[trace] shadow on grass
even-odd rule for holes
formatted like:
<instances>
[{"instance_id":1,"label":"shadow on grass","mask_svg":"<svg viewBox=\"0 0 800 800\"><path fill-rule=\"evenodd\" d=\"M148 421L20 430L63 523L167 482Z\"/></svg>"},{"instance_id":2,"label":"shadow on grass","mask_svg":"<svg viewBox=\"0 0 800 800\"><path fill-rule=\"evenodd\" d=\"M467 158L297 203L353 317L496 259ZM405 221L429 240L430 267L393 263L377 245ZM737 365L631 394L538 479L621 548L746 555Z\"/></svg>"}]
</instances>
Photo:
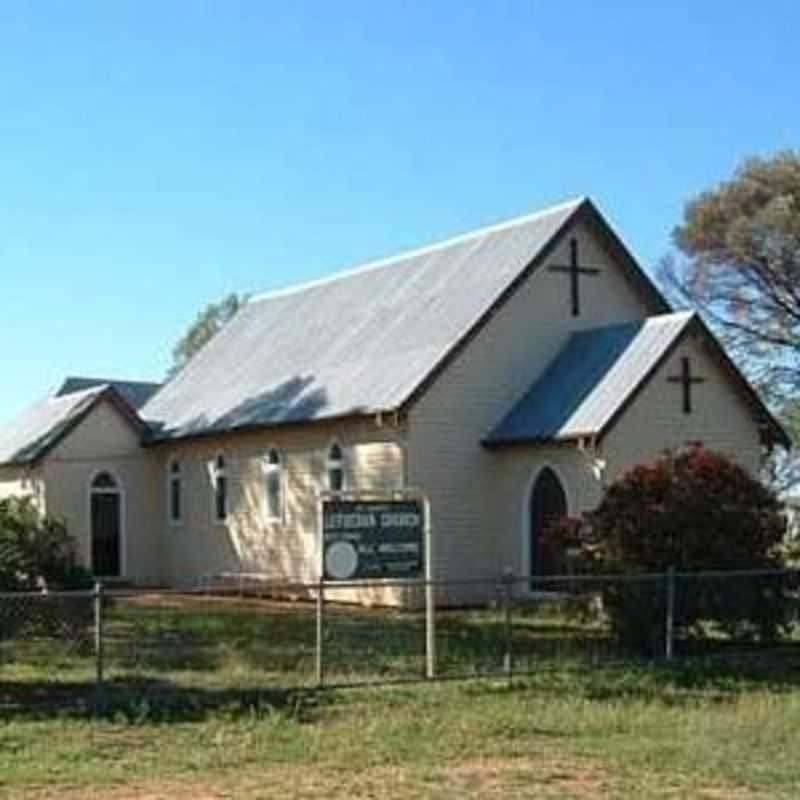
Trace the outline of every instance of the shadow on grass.
<instances>
[{"instance_id":1,"label":"shadow on grass","mask_svg":"<svg viewBox=\"0 0 800 800\"><path fill-rule=\"evenodd\" d=\"M776 653L740 654L718 657L698 656L672 662L628 661L604 664L591 669L580 663L541 663L535 671L516 674L510 682L496 673L482 676L491 680L475 680L465 685L464 695L501 691L538 694L544 697L578 698L593 702L642 702L665 706L728 703L753 690L778 694L800 690L800 651L795 647L781 647ZM303 723L315 722L334 693L328 689L252 685L209 687L186 686L174 680L127 676L107 682L99 695L92 680L64 682L28 679L0 680L0 720L18 719L33 720L61 717L102 716L131 723L142 722L178 723L200 721L211 717L236 718L275 715ZM386 689L399 683L423 683L423 681L385 680Z\"/></svg>"},{"instance_id":2,"label":"shadow on grass","mask_svg":"<svg viewBox=\"0 0 800 800\"><path fill-rule=\"evenodd\" d=\"M762 691L778 694L800 691L800 647L791 645L756 651L733 647L711 654L686 656L672 661L637 659L633 656L623 661L611 661L588 668L585 663L541 664L541 668L518 678L515 684L520 688L547 694L558 693L593 701L637 701L672 706L703 703L722 703L731 702L748 693Z\"/></svg>"},{"instance_id":3,"label":"shadow on grass","mask_svg":"<svg viewBox=\"0 0 800 800\"><path fill-rule=\"evenodd\" d=\"M120 679L106 683L100 693L92 681L79 681L58 683L23 680L0 681L0 720L23 720L32 721L57 717L104 717L134 722L140 721L174 723L201 721L213 715L234 718L276 714L301 722L313 721L315 712L324 702L325 694L315 689L266 687L186 687L169 681L144 679Z\"/></svg>"},{"instance_id":4,"label":"shadow on grass","mask_svg":"<svg viewBox=\"0 0 800 800\"><path fill-rule=\"evenodd\" d=\"M191 721L217 714L284 714L310 720L324 695L298 686L314 677L316 624L313 606L245 600L146 596L114 603L108 611L105 629L106 676L105 713L131 720ZM679 658L672 662L642 659L613 641L602 627L559 616L518 614L510 633L517 689L555 696L577 696L592 701L638 700L673 705L702 699L721 702L756 689L780 692L800 689L800 642L749 645L719 640L675 643ZM424 670L425 619L418 613L330 606L326 611L323 645L326 683L353 686L421 681ZM36 637L0 642L0 718L93 714L98 703L93 682L94 660L90 647L73 640ZM497 611L464 609L441 612L437 618L437 670L442 678L502 678L509 631Z\"/></svg>"}]
</instances>

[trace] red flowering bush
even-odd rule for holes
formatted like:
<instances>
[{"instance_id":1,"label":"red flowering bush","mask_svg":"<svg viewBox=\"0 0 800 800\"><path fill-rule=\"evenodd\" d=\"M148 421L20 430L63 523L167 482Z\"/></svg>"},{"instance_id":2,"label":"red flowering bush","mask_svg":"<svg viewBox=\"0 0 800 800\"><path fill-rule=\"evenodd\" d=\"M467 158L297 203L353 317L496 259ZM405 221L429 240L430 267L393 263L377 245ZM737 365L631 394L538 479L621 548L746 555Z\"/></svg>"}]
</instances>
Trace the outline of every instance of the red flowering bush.
<instances>
[{"instance_id":1,"label":"red flowering bush","mask_svg":"<svg viewBox=\"0 0 800 800\"><path fill-rule=\"evenodd\" d=\"M697 444L683 451L665 454L652 464L635 467L610 487L598 508L586 516L578 529L573 528L572 544L584 569L607 573L663 573L672 567L679 572L768 569L781 567L780 547L786 530L781 504L774 493L730 460ZM678 578L675 597L675 625L686 634L699 622L715 622L730 634L773 638L784 626L788 611L787 592L779 576L737 578ZM621 581L604 589L604 603L616 634L625 641L657 651L663 639L666 598L663 581Z\"/></svg>"}]
</instances>

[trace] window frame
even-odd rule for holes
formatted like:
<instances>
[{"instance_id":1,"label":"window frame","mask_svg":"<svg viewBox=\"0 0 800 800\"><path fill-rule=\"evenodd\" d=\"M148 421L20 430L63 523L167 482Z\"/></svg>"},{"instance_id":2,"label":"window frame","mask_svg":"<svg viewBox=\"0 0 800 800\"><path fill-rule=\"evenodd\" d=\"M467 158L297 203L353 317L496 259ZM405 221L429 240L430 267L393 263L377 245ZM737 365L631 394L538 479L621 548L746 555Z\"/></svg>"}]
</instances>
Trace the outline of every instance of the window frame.
<instances>
[{"instance_id":1,"label":"window frame","mask_svg":"<svg viewBox=\"0 0 800 800\"><path fill-rule=\"evenodd\" d=\"M327 490L334 493L341 493L349 490L349 485L346 466L347 460L345 453L345 449L338 439L335 439L330 442L326 451L325 466L325 485ZM341 485L338 489L333 487L331 479L331 475L332 471L337 469L341 472ZM332 453L335 447L338 449L339 455L338 459L333 458Z\"/></svg>"},{"instance_id":2,"label":"window frame","mask_svg":"<svg viewBox=\"0 0 800 800\"><path fill-rule=\"evenodd\" d=\"M116 494L119 499L119 576L106 576L104 580L111 581L123 579L127 576L127 505L125 485L117 471L112 468L106 467L94 470L90 476L86 496L86 512L89 567L91 569L93 556L92 533L92 497L96 494ZM110 478L112 485L95 485L96 481L105 474Z\"/></svg>"},{"instance_id":3,"label":"window frame","mask_svg":"<svg viewBox=\"0 0 800 800\"><path fill-rule=\"evenodd\" d=\"M264 519L266 523L274 524L278 523L283 524L285 516L284 459L284 455L279 447L271 446L266 449L265 454L261 460ZM276 476L277 480L278 505L276 513L272 513L274 509L270 508L270 490L269 481ZM273 457L277 460L272 461Z\"/></svg>"},{"instance_id":4,"label":"window frame","mask_svg":"<svg viewBox=\"0 0 800 800\"><path fill-rule=\"evenodd\" d=\"M215 455L210 465L211 471L211 483L212 487L211 498L211 509L213 522L218 525L226 525L230 514L230 497L229 468L228 459L223 451L218 451ZM220 505L219 498L219 482L221 478L224 482L224 515L219 514ZM220 467L220 459L223 463Z\"/></svg>"},{"instance_id":5,"label":"window frame","mask_svg":"<svg viewBox=\"0 0 800 800\"><path fill-rule=\"evenodd\" d=\"M171 527L178 527L184 524L184 481L183 462L177 458L173 458L168 461L166 479L167 509L167 520ZM177 516L173 515L173 485L178 483L178 507L179 513Z\"/></svg>"}]
</instances>

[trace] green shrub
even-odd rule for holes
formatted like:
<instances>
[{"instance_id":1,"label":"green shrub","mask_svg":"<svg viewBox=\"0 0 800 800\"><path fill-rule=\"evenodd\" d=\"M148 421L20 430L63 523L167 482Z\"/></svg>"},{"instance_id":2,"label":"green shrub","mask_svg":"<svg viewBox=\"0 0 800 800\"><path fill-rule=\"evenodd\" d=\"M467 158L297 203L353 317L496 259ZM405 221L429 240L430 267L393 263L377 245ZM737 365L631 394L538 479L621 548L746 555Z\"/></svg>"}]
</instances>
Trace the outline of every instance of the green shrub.
<instances>
[{"instance_id":1,"label":"green shrub","mask_svg":"<svg viewBox=\"0 0 800 800\"><path fill-rule=\"evenodd\" d=\"M0 591L30 591L45 587L64 589L85 587L91 584L91 574L78 564L75 545L62 521L42 515L32 499L11 497L0 501Z\"/></svg>"},{"instance_id":2,"label":"green shrub","mask_svg":"<svg viewBox=\"0 0 800 800\"><path fill-rule=\"evenodd\" d=\"M91 574L78 563L74 543L62 521L42 515L31 498L11 498L0 501L0 592L84 589L91 586ZM7 638L13 635L50 635L84 628L91 618L91 602L67 598L43 597L28 598L24 601L11 598L0 600L0 638Z\"/></svg>"},{"instance_id":3,"label":"green shrub","mask_svg":"<svg viewBox=\"0 0 800 800\"><path fill-rule=\"evenodd\" d=\"M782 567L781 546L786 528L781 504L775 494L727 458L695 444L683 451L666 453L652 464L635 467L609 488L600 506L577 523L569 520L554 529L554 535L561 537L561 546L575 553L580 568L601 573L665 573L670 567L679 571L772 569ZM678 581L675 608L675 626L687 635L701 623L714 622L731 636L773 638L786 628L790 609L789 588L782 575L731 579L713 578L683 578ZM618 639L646 650L659 650L663 638L666 601L665 581L644 580L609 583L603 590L603 603Z\"/></svg>"}]
</instances>

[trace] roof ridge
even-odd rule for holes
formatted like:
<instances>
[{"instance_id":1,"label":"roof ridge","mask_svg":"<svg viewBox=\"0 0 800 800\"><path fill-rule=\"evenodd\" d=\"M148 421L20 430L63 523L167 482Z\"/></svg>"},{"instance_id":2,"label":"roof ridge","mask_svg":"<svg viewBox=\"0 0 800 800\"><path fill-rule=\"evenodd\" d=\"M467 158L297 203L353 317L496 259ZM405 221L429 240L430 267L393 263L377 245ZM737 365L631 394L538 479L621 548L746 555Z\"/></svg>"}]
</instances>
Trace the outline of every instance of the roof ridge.
<instances>
[{"instance_id":1,"label":"roof ridge","mask_svg":"<svg viewBox=\"0 0 800 800\"><path fill-rule=\"evenodd\" d=\"M330 275L256 294L246 299L248 305L296 293L370 272L413 257L426 254L524 224L546 216L560 212L572 207L577 208L589 200L588 195L582 195L560 203L523 215L511 218L441 240L385 257L368 261Z\"/></svg>"},{"instance_id":2,"label":"roof ridge","mask_svg":"<svg viewBox=\"0 0 800 800\"><path fill-rule=\"evenodd\" d=\"M110 387L110 384L104 383L98 383L98 384L77 390L65 394L61 394L57 391L42 399L49 403L60 402L66 403L70 401L75 402L81 398L87 396L100 393Z\"/></svg>"},{"instance_id":3,"label":"roof ridge","mask_svg":"<svg viewBox=\"0 0 800 800\"><path fill-rule=\"evenodd\" d=\"M150 380L100 377L80 375L68 375L64 377L64 382L71 380L80 381L91 381L99 383L104 383L113 384L118 383L152 385L161 385L160 381Z\"/></svg>"}]
</instances>

